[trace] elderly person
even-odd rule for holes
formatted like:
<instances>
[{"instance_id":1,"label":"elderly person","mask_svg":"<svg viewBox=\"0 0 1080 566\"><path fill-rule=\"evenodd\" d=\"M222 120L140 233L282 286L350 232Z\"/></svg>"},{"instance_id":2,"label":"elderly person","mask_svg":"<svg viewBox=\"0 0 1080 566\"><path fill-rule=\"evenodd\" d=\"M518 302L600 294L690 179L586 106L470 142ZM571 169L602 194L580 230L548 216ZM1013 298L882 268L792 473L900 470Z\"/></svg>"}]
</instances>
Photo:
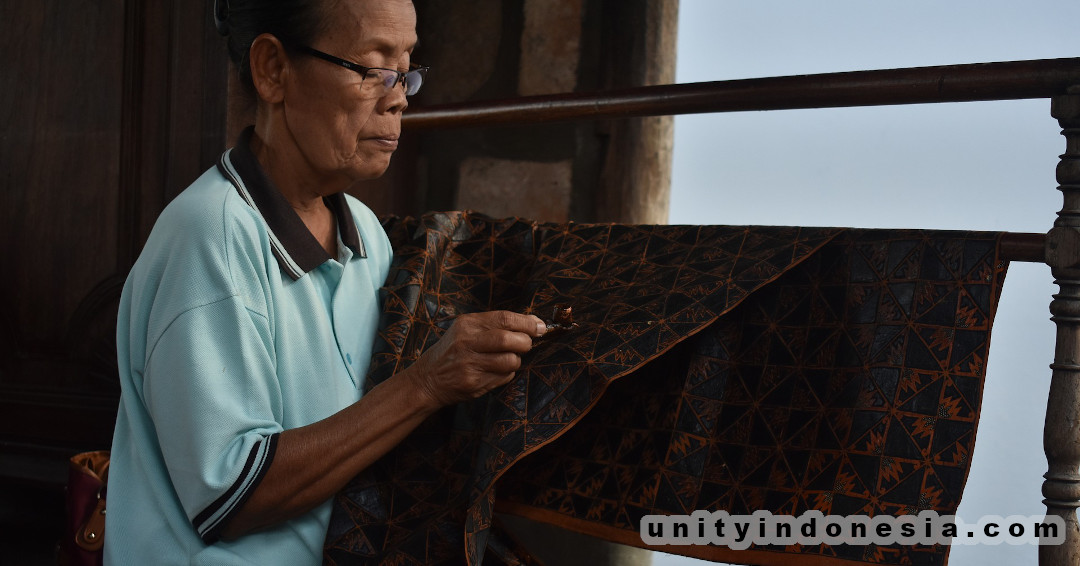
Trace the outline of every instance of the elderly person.
<instances>
[{"instance_id":1,"label":"elderly person","mask_svg":"<svg viewBox=\"0 0 1080 566\"><path fill-rule=\"evenodd\" d=\"M544 326L538 318L506 311L461 316L439 342L416 363L360 397L379 315L377 292L387 274L392 250L373 213L345 192L353 183L382 175L397 145L402 113L423 79L423 71L411 67L416 17L410 0L232 0L216 9L240 77L257 100L256 120L233 148L164 210L125 285L118 322L118 352L122 392L113 446L105 552L106 564L320 564L332 497L352 477L386 453L438 408L480 395L507 382Z\"/></svg>"}]
</instances>

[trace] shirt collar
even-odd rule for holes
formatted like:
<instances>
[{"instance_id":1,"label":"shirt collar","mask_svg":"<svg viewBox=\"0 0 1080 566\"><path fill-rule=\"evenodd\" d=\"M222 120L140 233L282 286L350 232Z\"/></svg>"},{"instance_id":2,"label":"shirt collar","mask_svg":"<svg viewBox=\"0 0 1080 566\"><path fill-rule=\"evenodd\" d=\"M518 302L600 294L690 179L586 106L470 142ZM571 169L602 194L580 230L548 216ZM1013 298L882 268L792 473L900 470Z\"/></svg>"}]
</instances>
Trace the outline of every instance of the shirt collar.
<instances>
[{"instance_id":1,"label":"shirt collar","mask_svg":"<svg viewBox=\"0 0 1080 566\"><path fill-rule=\"evenodd\" d=\"M249 127L241 134L235 147L223 153L217 167L234 186L242 198L260 214L268 226L273 252L281 268L295 281L327 260L332 258L313 236L288 202L269 178L250 149L250 142L255 128ZM335 216L340 238L358 257L366 258L366 251L343 192L324 197L324 202Z\"/></svg>"}]
</instances>

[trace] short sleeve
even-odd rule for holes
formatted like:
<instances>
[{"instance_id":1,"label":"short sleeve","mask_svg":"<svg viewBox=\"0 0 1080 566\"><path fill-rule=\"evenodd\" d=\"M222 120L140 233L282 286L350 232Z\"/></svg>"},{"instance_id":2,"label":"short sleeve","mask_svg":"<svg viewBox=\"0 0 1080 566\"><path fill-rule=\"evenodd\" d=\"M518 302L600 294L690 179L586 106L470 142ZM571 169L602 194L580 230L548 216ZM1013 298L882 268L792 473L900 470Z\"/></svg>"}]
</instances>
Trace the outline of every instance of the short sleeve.
<instances>
[{"instance_id":1,"label":"short sleeve","mask_svg":"<svg viewBox=\"0 0 1080 566\"><path fill-rule=\"evenodd\" d=\"M218 539L220 530L251 495L270 466L281 427L281 393L275 370L273 343L266 317L247 308L237 295L181 312L168 326L149 352L143 378L143 401L154 423L162 456L180 502L200 537L209 544Z\"/></svg>"}]
</instances>

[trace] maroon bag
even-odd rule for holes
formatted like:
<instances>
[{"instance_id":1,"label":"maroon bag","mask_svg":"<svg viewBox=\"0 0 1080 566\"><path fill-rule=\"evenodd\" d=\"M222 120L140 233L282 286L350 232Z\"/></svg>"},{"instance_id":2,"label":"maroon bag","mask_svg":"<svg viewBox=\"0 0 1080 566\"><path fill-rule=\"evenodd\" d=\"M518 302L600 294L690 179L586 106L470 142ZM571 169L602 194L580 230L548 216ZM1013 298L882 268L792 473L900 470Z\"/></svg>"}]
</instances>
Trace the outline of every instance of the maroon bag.
<instances>
[{"instance_id":1,"label":"maroon bag","mask_svg":"<svg viewBox=\"0 0 1080 566\"><path fill-rule=\"evenodd\" d=\"M103 560L104 524L105 526L107 480L110 457L110 451L96 451L77 454L70 459L69 476L66 497L67 513L63 538L60 543L59 564L63 566L102 566Z\"/></svg>"}]
</instances>

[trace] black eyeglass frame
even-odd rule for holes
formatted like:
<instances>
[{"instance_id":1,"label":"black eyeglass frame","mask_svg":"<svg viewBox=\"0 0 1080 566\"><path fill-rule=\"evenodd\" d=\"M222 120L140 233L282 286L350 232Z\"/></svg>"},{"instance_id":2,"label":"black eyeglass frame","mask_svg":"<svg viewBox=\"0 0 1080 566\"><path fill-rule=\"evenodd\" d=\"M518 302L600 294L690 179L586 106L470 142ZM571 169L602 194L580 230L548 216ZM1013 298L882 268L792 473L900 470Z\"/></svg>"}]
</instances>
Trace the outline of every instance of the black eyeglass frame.
<instances>
[{"instance_id":1,"label":"black eyeglass frame","mask_svg":"<svg viewBox=\"0 0 1080 566\"><path fill-rule=\"evenodd\" d=\"M376 67L369 67L343 59L304 45L293 47L298 51L340 66L360 74L363 79L367 79L367 72L374 70L387 71L397 75L393 86L387 87L387 91L403 83L406 96L410 96L416 94L422 84L429 67L411 65L409 71L403 72L392 69ZM415 73L419 78L415 89L410 93L410 85L407 76Z\"/></svg>"}]
</instances>

